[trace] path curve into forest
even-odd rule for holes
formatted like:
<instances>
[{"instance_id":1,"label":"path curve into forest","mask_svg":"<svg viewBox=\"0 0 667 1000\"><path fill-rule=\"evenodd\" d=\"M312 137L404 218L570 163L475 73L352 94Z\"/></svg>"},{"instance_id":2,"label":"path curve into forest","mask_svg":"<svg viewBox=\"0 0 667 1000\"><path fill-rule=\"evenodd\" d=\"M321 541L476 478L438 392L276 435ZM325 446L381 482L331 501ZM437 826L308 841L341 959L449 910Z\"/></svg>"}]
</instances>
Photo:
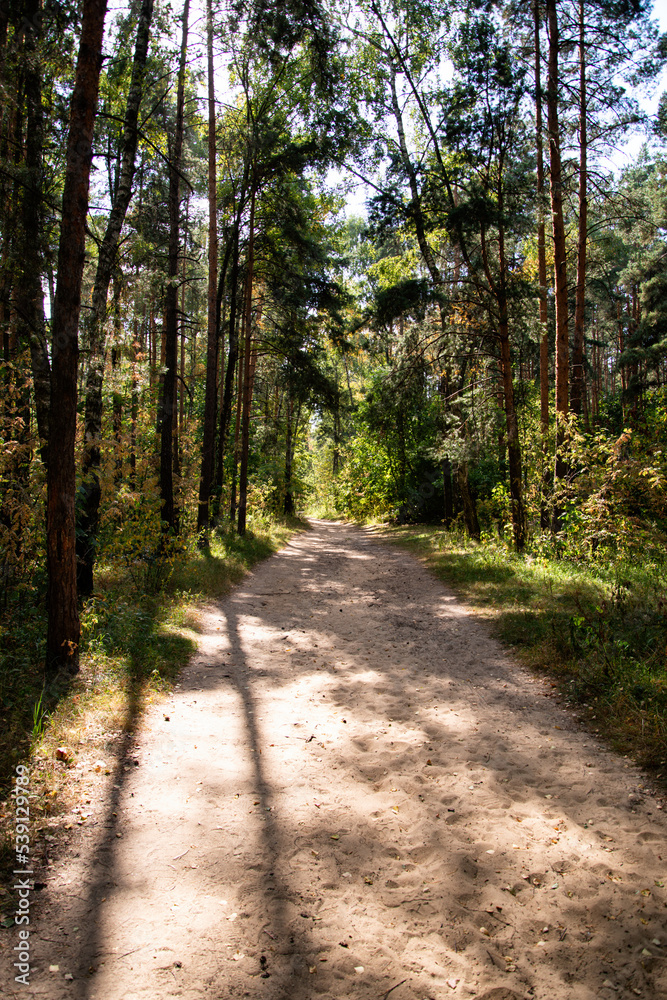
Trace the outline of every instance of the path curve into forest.
<instances>
[{"instance_id":1,"label":"path curve into forest","mask_svg":"<svg viewBox=\"0 0 667 1000\"><path fill-rule=\"evenodd\" d=\"M9 987L10 996L87 1000L146 1000L250 997L271 1000L418 1000L476 996L494 1000L578 1000L667 996L666 827L660 800L647 792L640 772L600 746L553 697L550 685L529 675L489 636L488 629L414 558L377 540L369 530L315 520L282 551L262 565L225 602L205 610L200 650L165 703L151 707L109 786L91 806L96 824L80 828L79 839L49 878L32 938L35 965L30 987Z\"/></svg>"}]
</instances>

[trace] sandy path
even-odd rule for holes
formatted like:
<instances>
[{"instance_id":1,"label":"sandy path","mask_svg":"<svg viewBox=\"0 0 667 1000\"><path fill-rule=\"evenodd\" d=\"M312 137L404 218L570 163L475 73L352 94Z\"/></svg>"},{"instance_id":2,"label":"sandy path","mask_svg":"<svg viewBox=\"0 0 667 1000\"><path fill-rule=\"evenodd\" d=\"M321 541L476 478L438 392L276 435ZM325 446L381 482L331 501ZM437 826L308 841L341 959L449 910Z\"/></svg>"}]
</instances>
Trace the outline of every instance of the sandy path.
<instances>
[{"instance_id":1,"label":"sandy path","mask_svg":"<svg viewBox=\"0 0 667 1000\"><path fill-rule=\"evenodd\" d=\"M29 988L8 986L12 996L101 1000L180 998L358 998L402 1000L467 996L553 1000L624 997L667 998L667 892L664 888L667 826L659 799L644 791L640 772L604 750L544 693L552 689L516 666L465 608L412 557L375 541L370 533L330 522L313 522L313 530L297 537L220 606L206 611L200 651L167 703L151 709L94 813L41 895L41 917L33 932L34 970ZM10 932L3 935L3 978L7 969Z\"/></svg>"}]
</instances>

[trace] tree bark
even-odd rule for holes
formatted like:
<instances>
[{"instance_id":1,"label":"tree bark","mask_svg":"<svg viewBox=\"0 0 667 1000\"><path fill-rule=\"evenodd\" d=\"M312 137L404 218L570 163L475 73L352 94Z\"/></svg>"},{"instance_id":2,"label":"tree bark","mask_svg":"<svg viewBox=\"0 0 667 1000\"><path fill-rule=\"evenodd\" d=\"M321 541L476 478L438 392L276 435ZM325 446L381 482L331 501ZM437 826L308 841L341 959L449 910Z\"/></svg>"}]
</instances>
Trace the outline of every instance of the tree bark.
<instances>
[{"instance_id":1,"label":"tree bark","mask_svg":"<svg viewBox=\"0 0 667 1000\"><path fill-rule=\"evenodd\" d=\"M256 185L253 177L251 195L245 293L245 352L243 382L242 409L241 453L239 480L238 535L244 535L246 529L250 420L254 371L252 344L252 309L254 269L254 229L256 194Z\"/></svg>"},{"instance_id":2,"label":"tree bark","mask_svg":"<svg viewBox=\"0 0 667 1000\"><path fill-rule=\"evenodd\" d=\"M540 1L535 0L534 7L535 92L536 125L537 187L538 231L539 328L540 332L539 344L540 352L540 423L544 464L542 483L540 509L540 522L542 530L547 530L550 525L545 497L551 478L547 459L549 420L549 360L546 245L544 211L545 179L544 174L542 88L541 78Z\"/></svg>"},{"instance_id":3,"label":"tree bark","mask_svg":"<svg viewBox=\"0 0 667 1000\"><path fill-rule=\"evenodd\" d=\"M559 31L556 4L556 0L546 0L545 6L549 31L549 68L547 92L549 147L550 151L550 186L554 255L556 322L556 410L557 434L555 468L555 479L559 480L566 474L566 464L563 453L565 441L565 423L568 415L569 371L569 335L566 245L563 206L563 183L560 148L559 101ZM560 525L560 511L554 510L554 526L557 530Z\"/></svg>"},{"instance_id":4,"label":"tree bark","mask_svg":"<svg viewBox=\"0 0 667 1000\"><path fill-rule=\"evenodd\" d=\"M468 470L468 465L466 461L459 461L457 465L456 475L463 508L464 522L468 535L475 540L480 540L480 529L475 502L470 489Z\"/></svg>"},{"instance_id":5,"label":"tree bark","mask_svg":"<svg viewBox=\"0 0 667 1000\"><path fill-rule=\"evenodd\" d=\"M43 184L43 125L40 48L40 0L27 0L23 10L26 23L23 46L23 69L25 100L25 161L24 182L21 195L21 211L18 265L21 269L15 297L17 341L29 344L35 409L42 462L48 464L48 452L50 391L50 366L47 348L43 298L42 279L44 271Z\"/></svg>"},{"instance_id":6,"label":"tree bark","mask_svg":"<svg viewBox=\"0 0 667 1000\"><path fill-rule=\"evenodd\" d=\"M444 522L446 529L450 528L454 516L453 499L453 491L451 462L449 458L442 459L443 485L444 513Z\"/></svg>"},{"instance_id":7,"label":"tree bark","mask_svg":"<svg viewBox=\"0 0 667 1000\"><path fill-rule=\"evenodd\" d=\"M178 322L178 305L177 286L179 247L180 169L181 165L183 137L185 73L187 46L189 10L189 0L184 1L182 23L182 37L179 64L176 117L173 147L171 151L169 178L169 213L170 229L165 306L165 370L163 384L160 429L160 489L162 504L162 521L177 534L179 530L178 514L174 499L173 464L173 442L175 411L174 402L177 366Z\"/></svg>"},{"instance_id":8,"label":"tree bark","mask_svg":"<svg viewBox=\"0 0 667 1000\"><path fill-rule=\"evenodd\" d=\"M285 488L284 513L289 516L294 514L294 502L292 490L293 439L292 416L292 400L288 395L286 411L286 437L285 460Z\"/></svg>"},{"instance_id":9,"label":"tree bark","mask_svg":"<svg viewBox=\"0 0 667 1000\"><path fill-rule=\"evenodd\" d=\"M129 461L130 471L129 480L132 491L136 488L136 473L137 425L139 406L139 384L137 376L137 363L141 348L138 332L138 322L135 311L133 335L131 350L131 400L130 423L130 450Z\"/></svg>"},{"instance_id":10,"label":"tree bark","mask_svg":"<svg viewBox=\"0 0 667 1000\"><path fill-rule=\"evenodd\" d=\"M99 474L101 461L101 442L103 407L102 392L105 362L105 326L109 285L115 268L120 235L132 194L138 136L137 131L154 0L143 0L138 21L132 73L124 120L120 169L113 203L100 249L87 326L90 350L90 358L86 386L84 448L82 463L82 479L77 515L77 567L79 592L85 596L93 592L101 491Z\"/></svg>"},{"instance_id":11,"label":"tree bark","mask_svg":"<svg viewBox=\"0 0 667 1000\"><path fill-rule=\"evenodd\" d=\"M71 673L77 673L79 664L80 620L77 600L75 534L75 493L76 485L75 452L78 354L78 329L85 250L85 235L94 124L99 88L106 0L84 0L80 44L71 103L58 259L58 273L52 321L52 346L50 448L47 481L47 562L48 588L47 669L51 674L62 668Z\"/></svg>"},{"instance_id":12,"label":"tree bark","mask_svg":"<svg viewBox=\"0 0 667 1000\"><path fill-rule=\"evenodd\" d=\"M236 519L237 503L237 487L239 456L239 448L241 425L241 417L243 406L243 400L245 344L245 332L244 319L242 319L242 334L240 356L238 360L236 378L237 382L236 391L236 405L231 484L230 493L229 521L232 525Z\"/></svg>"},{"instance_id":13,"label":"tree bark","mask_svg":"<svg viewBox=\"0 0 667 1000\"><path fill-rule=\"evenodd\" d=\"M224 380L222 387L222 401L220 405L218 435L216 444L215 467L211 508L212 521L216 524L220 515L224 477L224 465L225 449L231 417L235 375L238 358L238 324L237 289L239 277L238 242L238 227L234 227L230 239L227 244L219 278L217 307L218 343L220 348L220 327L221 305L226 282L226 277L230 256L232 260L232 267L229 288L229 349L226 361ZM225 362L223 349L222 366Z\"/></svg>"},{"instance_id":14,"label":"tree bark","mask_svg":"<svg viewBox=\"0 0 667 1000\"><path fill-rule=\"evenodd\" d=\"M579 73L580 79L579 102L579 138L580 150L578 207L579 211L578 228L578 250L574 324L573 332L570 406L573 414L582 415L584 388L584 343L587 255L587 219L588 209L587 186L587 91L585 35L584 0L579 0Z\"/></svg>"},{"instance_id":15,"label":"tree bark","mask_svg":"<svg viewBox=\"0 0 667 1000\"><path fill-rule=\"evenodd\" d=\"M213 484L216 422L218 401L217 396L219 341L219 332L217 318L217 294L218 243L217 234L216 127L214 79L213 40L213 29L211 0L206 1L207 26L208 88L208 188L209 210L207 327L207 360L201 468L197 522L197 529L201 544L207 544L207 530L210 524L210 506Z\"/></svg>"},{"instance_id":16,"label":"tree bark","mask_svg":"<svg viewBox=\"0 0 667 1000\"><path fill-rule=\"evenodd\" d=\"M525 514L523 500L523 492L519 430L515 404L511 364L507 294L506 285L507 265L505 257L504 226L499 224L499 262L500 272L497 290L499 313L498 333L500 350L506 423L511 509L514 542L517 552L521 552L525 545ZM502 218L503 204L501 193L499 191L499 214ZM502 184L502 178L499 182L499 189Z\"/></svg>"}]
</instances>

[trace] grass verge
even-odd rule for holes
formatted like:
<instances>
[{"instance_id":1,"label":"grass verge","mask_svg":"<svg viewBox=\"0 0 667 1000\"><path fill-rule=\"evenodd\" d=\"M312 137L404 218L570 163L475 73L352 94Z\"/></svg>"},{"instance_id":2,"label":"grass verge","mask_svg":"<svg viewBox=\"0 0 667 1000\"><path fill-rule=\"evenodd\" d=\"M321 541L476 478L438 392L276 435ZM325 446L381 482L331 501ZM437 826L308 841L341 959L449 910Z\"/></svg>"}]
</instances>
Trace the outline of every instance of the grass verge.
<instances>
[{"instance_id":1,"label":"grass verge","mask_svg":"<svg viewBox=\"0 0 667 1000\"><path fill-rule=\"evenodd\" d=\"M383 527L378 531L388 540L406 548L423 559L433 572L490 622L497 637L516 652L533 669L550 674L565 697L583 711L591 728L619 751L651 771L662 784L667 784L667 565L619 561L607 564L590 564L551 559L541 555L518 555L497 541L478 543L436 527L416 526Z\"/></svg>"},{"instance_id":2,"label":"grass verge","mask_svg":"<svg viewBox=\"0 0 667 1000\"><path fill-rule=\"evenodd\" d=\"M121 742L135 731L145 705L168 691L197 646L198 609L203 603L224 597L254 565L282 547L296 531L306 528L305 522L291 519L279 522L260 521L242 538L232 532L213 535L208 553L191 548L183 552L163 579L156 579L155 565L147 566L146 575L100 566L96 576L96 594L82 605L81 671L70 682L49 688L45 683L43 666L46 625L43 594L25 591L0 619L0 634L3 650L0 660L0 703L5 723L0 731L0 794L7 795L17 764L28 763L30 774L31 857L43 863L56 843L63 815L73 803L74 773L78 758L101 757L99 772ZM0 884L11 885L14 854L10 825L14 814L10 798L0 802ZM12 893L0 887L0 926L12 926ZM152 593L143 589L150 580Z\"/></svg>"}]
</instances>

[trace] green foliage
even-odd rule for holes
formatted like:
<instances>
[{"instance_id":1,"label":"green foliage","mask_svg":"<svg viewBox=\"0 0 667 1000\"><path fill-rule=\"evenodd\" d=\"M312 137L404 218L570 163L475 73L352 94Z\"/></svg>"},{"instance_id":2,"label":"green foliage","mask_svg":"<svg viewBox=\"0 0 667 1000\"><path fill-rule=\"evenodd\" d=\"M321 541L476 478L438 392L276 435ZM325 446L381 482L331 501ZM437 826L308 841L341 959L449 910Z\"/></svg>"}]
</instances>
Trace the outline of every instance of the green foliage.
<instances>
[{"instance_id":1,"label":"green foliage","mask_svg":"<svg viewBox=\"0 0 667 1000\"><path fill-rule=\"evenodd\" d=\"M105 540L102 547L102 557L111 563L125 568L138 593L155 594L164 587L172 574L176 559L183 550L183 541L166 531L160 516L159 500L148 501L145 497L120 488L106 512L105 523Z\"/></svg>"},{"instance_id":2,"label":"green foliage","mask_svg":"<svg viewBox=\"0 0 667 1000\"><path fill-rule=\"evenodd\" d=\"M345 466L342 475L332 484L331 493L335 507L350 517L361 520L384 519L396 503L396 488L389 458L386 451L361 437L357 437L350 445L345 458Z\"/></svg>"}]
</instances>

